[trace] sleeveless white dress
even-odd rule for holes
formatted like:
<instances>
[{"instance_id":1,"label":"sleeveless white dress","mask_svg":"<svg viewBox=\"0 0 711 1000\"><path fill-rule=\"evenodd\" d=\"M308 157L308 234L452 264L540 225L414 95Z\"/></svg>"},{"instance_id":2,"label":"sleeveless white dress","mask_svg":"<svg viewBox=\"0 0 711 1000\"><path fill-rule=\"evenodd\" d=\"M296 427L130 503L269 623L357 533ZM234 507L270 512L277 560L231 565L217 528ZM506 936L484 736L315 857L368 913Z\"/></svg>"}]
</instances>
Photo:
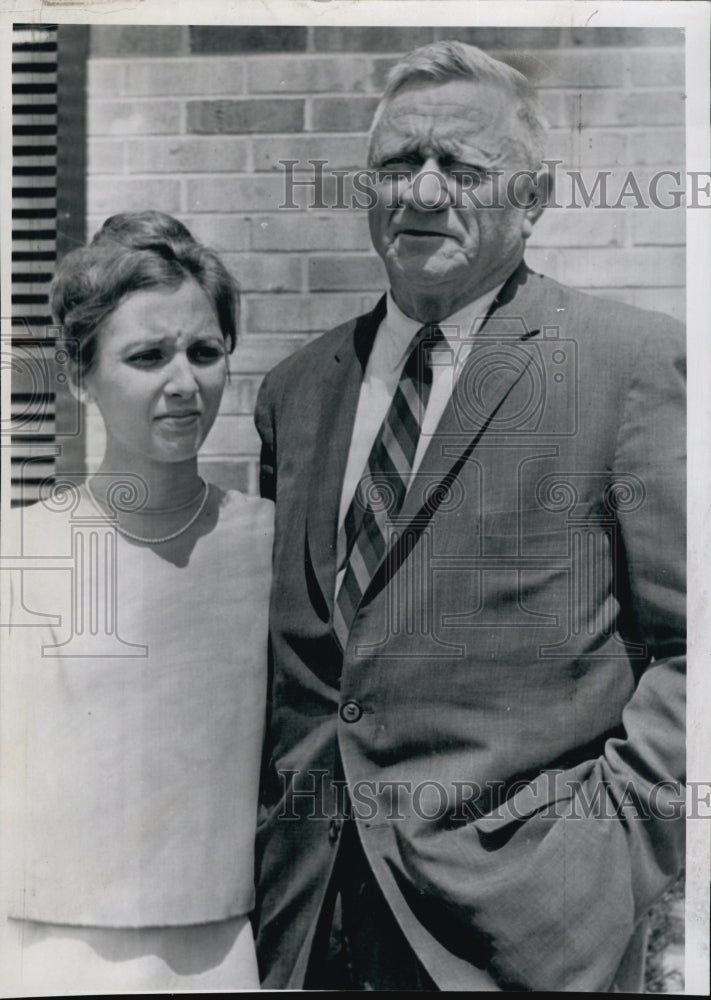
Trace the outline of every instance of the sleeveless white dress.
<instances>
[{"instance_id":1,"label":"sleeveless white dress","mask_svg":"<svg viewBox=\"0 0 711 1000\"><path fill-rule=\"evenodd\" d=\"M258 987L249 912L253 905L253 851L267 678L267 639L273 510L270 502L212 488L214 517L178 566L158 555L156 548L132 544L101 517L84 493L70 513L40 504L13 513L16 553L23 555L19 569L10 570L12 627L6 630L2 678L3 792L7 911L3 965L20 995L49 989L53 993L175 989L233 989Z\"/></svg>"}]
</instances>

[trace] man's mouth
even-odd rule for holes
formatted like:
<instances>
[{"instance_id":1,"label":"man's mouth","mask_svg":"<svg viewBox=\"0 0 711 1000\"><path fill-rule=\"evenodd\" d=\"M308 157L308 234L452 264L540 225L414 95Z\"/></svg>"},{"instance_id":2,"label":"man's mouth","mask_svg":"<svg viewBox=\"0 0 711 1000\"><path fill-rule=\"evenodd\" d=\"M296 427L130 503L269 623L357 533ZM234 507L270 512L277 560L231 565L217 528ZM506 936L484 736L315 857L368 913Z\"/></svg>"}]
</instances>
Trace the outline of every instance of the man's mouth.
<instances>
[{"instance_id":1,"label":"man's mouth","mask_svg":"<svg viewBox=\"0 0 711 1000\"><path fill-rule=\"evenodd\" d=\"M438 238L442 239L447 238L452 238L451 234L441 231L417 228L411 227L400 229L396 232L396 236L403 236L423 238L422 237Z\"/></svg>"}]
</instances>

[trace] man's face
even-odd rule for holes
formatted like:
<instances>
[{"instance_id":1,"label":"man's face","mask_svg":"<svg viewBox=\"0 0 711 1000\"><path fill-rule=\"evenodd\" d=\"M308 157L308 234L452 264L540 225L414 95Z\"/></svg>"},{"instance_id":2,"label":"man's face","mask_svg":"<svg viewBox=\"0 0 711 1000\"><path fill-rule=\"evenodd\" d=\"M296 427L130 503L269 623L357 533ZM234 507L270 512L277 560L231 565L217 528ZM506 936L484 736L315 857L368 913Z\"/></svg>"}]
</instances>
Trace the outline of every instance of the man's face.
<instances>
[{"instance_id":1,"label":"man's face","mask_svg":"<svg viewBox=\"0 0 711 1000\"><path fill-rule=\"evenodd\" d=\"M523 207L528 197L528 179L521 177L512 204L507 197L507 182L513 173L530 168L524 144L526 126L516 117L513 99L501 88L459 78L440 83L428 82L410 84L389 101L372 137L370 164L377 172L377 202L370 210L370 228L373 245L385 263L395 299L405 312L419 319L415 303L425 297L447 311L437 318L443 318L500 283L514 270L523 255L524 243L540 210Z\"/></svg>"}]
</instances>

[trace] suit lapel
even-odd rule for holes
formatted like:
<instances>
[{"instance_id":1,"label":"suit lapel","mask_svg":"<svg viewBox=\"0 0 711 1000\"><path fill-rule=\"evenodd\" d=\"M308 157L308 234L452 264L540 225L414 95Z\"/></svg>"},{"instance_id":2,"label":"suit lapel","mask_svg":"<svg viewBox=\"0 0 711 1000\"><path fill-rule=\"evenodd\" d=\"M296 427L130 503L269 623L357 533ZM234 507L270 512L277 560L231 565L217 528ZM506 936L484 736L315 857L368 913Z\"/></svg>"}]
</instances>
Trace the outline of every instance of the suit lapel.
<instances>
[{"instance_id":1,"label":"suit lapel","mask_svg":"<svg viewBox=\"0 0 711 1000\"><path fill-rule=\"evenodd\" d=\"M530 271L523 262L502 287L475 339L476 343L457 378L454 391L422 460L419 473L428 486L437 484L468 457L531 362L536 348L530 341L538 333L546 317L544 279ZM315 475L310 494L306 528L306 572L312 574L321 592L317 603L325 621L331 615L335 588L337 524L342 486L362 379L377 330L385 314L385 295L371 312L347 327L340 341L336 342L323 378L330 394L324 397L315 440L326 444L317 461L322 462ZM404 520L421 515L423 495L420 489L409 490L399 516ZM368 601L387 581L390 574L378 571L364 597ZM486 362L496 353L493 365Z\"/></svg>"},{"instance_id":2,"label":"suit lapel","mask_svg":"<svg viewBox=\"0 0 711 1000\"><path fill-rule=\"evenodd\" d=\"M314 440L320 443L321 452L316 452L308 508L306 528L306 561L322 593L320 603L326 618L331 614L335 586L337 525L342 486L363 375L376 333L386 311L386 299L383 295L371 313L359 318L345 329L340 341L335 342L324 373L323 402Z\"/></svg>"}]
</instances>

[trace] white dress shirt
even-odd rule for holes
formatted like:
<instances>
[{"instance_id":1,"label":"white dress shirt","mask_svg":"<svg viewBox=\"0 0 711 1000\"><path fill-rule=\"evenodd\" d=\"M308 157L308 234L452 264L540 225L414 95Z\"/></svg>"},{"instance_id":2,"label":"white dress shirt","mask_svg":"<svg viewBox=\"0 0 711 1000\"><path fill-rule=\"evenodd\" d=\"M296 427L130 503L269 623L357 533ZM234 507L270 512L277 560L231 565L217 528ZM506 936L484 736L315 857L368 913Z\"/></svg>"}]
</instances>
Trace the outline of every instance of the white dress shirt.
<instances>
[{"instance_id":1,"label":"white dress shirt","mask_svg":"<svg viewBox=\"0 0 711 1000\"><path fill-rule=\"evenodd\" d=\"M407 356L407 349L422 323L405 315L388 292L386 314L377 331L361 385L341 497L338 525L339 531L363 473L373 444L394 396ZM472 342L503 283L437 324L444 334L444 342L435 347L432 353L433 379L412 469L417 470L452 394L456 379L471 348ZM344 569L337 574L336 593L340 587Z\"/></svg>"}]
</instances>

